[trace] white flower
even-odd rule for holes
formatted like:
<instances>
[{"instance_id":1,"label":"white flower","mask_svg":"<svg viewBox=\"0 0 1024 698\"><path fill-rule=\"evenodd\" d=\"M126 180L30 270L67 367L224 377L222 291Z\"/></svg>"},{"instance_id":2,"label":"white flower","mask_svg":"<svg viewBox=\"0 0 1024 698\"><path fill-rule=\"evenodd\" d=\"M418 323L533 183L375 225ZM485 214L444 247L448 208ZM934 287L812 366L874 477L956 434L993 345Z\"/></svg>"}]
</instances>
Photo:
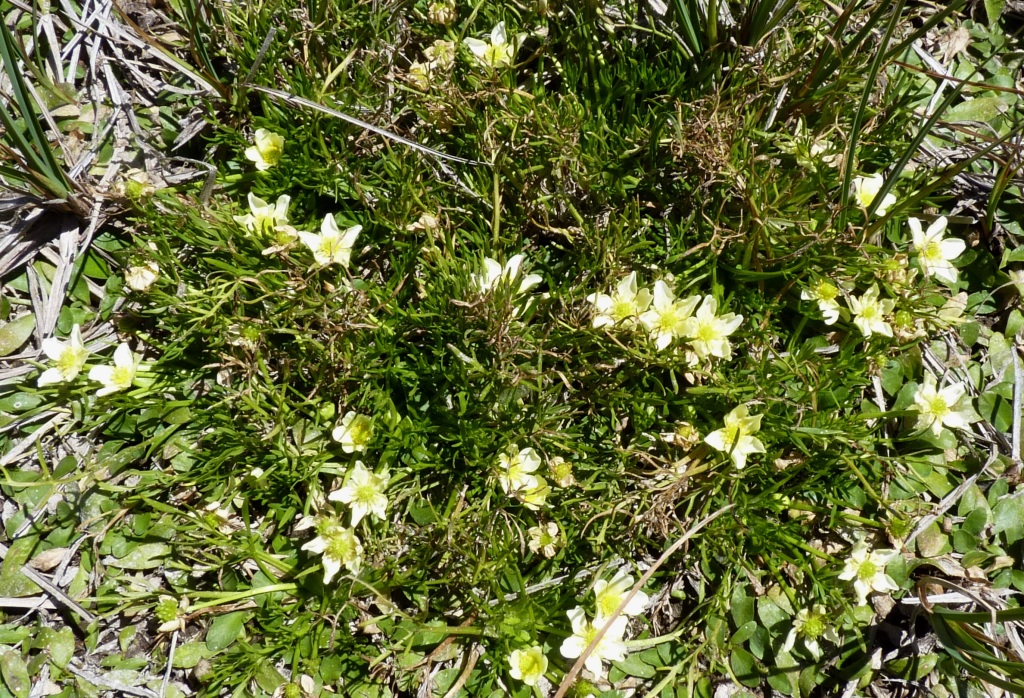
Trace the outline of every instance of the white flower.
<instances>
[{"instance_id":1,"label":"white flower","mask_svg":"<svg viewBox=\"0 0 1024 698\"><path fill-rule=\"evenodd\" d=\"M484 258L484 270L482 274L472 274L472 281L477 290L482 294L491 291L500 283L514 283L520 276L520 268L526 257L522 254L518 254L510 258L503 268L495 259ZM521 279L515 295L519 296L524 294L544 280L539 274L528 274Z\"/></svg>"},{"instance_id":2,"label":"white flower","mask_svg":"<svg viewBox=\"0 0 1024 698\"><path fill-rule=\"evenodd\" d=\"M684 335L686 323L700 299L695 296L680 300L676 299L672 290L662 279L654 284L653 301L653 307L640 315L640 321L648 331L658 350L663 350L669 346L674 339Z\"/></svg>"},{"instance_id":3,"label":"white flower","mask_svg":"<svg viewBox=\"0 0 1024 698\"><path fill-rule=\"evenodd\" d=\"M372 418L365 415L361 415L349 410L344 416L341 422L332 432L332 438L341 444L344 453L364 452L373 435L373 429Z\"/></svg>"},{"instance_id":4,"label":"white flower","mask_svg":"<svg viewBox=\"0 0 1024 698\"><path fill-rule=\"evenodd\" d=\"M353 246L362 228L359 224L342 231L340 230L332 214L327 214L321 224L321 230L320 234L301 231L297 233L299 237L312 252L316 263L322 266L336 263L346 268L349 264Z\"/></svg>"},{"instance_id":5,"label":"white flower","mask_svg":"<svg viewBox=\"0 0 1024 698\"><path fill-rule=\"evenodd\" d=\"M128 268L125 274L125 281L129 288L138 292L145 292L158 280L160 271L158 264L154 261L148 261L141 265L133 266Z\"/></svg>"},{"instance_id":6,"label":"white flower","mask_svg":"<svg viewBox=\"0 0 1024 698\"><path fill-rule=\"evenodd\" d=\"M363 549L359 540L352 529L345 528L337 519L325 517L304 517L295 528L299 530L315 526L317 537L302 546L302 550L321 555L324 572L324 585L329 584L331 580L340 570L343 564L352 574L357 574L361 566Z\"/></svg>"},{"instance_id":7,"label":"white flower","mask_svg":"<svg viewBox=\"0 0 1024 698\"><path fill-rule=\"evenodd\" d=\"M865 336L877 334L887 337L893 337L892 327L886 322L886 316L892 312L896 303L891 299L879 300L879 290L877 284L873 284L859 299L851 296L849 300L850 308L855 317L853 321Z\"/></svg>"},{"instance_id":8,"label":"white flower","mask_svg":"<svg viewBox=\"0 0 1024 698\"><path fill-rule=\"evenodd\" d=\"M586 300L594 305L595 314L592 327L597 328L618 324L628 327L633 327L636 323L639 315L648 309L653 297L650 291L646 289L638 290L636 272L632 272L617 284L615 292L611 295L600 293L590 294Z\"/></svg>"},{"instance_id":9,"label":"white flower","mask_svg":"<svg viewBox=\"0 0 1024 698\"><path fill-rule=\"evenodd\" d=\"M41 387L57 383L73 381L84 367L90 352L84 345L79 324L74 324L66 344L53 336L43 340L42 345L43 352L57 365L44 371L37 380L37 385Z\"/></svg>"},{"instance_id":10,"label":"white flower","mask_svg":"<svg viewBox=\"0 0 1024 698\"><path fill-rule=\"evenodd\" d=\"M132 387L141 361L141 357L133 353L127 344L123 343L114 351L114 366L93 366L88 375L89 379L101 383L105 386L96 391L96 395L100 397Z\"/></svg>"},{"instance_id":11,"label":"white flower","mask_svg":"<svg viewBox=\"0 0 1024 698\"><path fill-rule=\"evenodd\" d=\"M536 511L547 505L546 498L551 492L551 488L543 477L539 476L533 476L537 482L533 487L515 490L514 494L528 509Z\"/></svg>"},{"instance_id":12,"label":"white flower","mask_svg":"<svg viewBox=\"0 0 1024 698\"><path fill-rule=\"evenodd\" d=\"M531 552L536 553L541 552L545 558L550 558L554 556L558 548L563 542L558 525L554 522L548 522L545 527L540 525L529 528L527 532L529 537L528 546Z\"/></svg>"},{"instance_id":13,"label":"white flower","mask_svg":"<svg viewBox=\"0 0 1024 698\"><path fill-rule=\"evenodd\" d=\"M832 325L840 319L841 308L838 302L839 288L825 279L820 279L815 284L801 291L801 300L816 301L819 309L823 313L825 325Z\"/></svg>"},{"instance_id":14,"label":"white flower","mask_svg":"<svg viewBox=\"0 0 1024 698\"><path fill-rule=\"evenodd\" d=\"M351 472L347 475L345 484L341 489L328 495L329 501L338 501L350 505L352 513L352 527L354 528L364 516L371 513L378 519L385 519L388 499L384 492L389 480L389 471L385 468L379 475L367 470L361 461L356 461Z\"/></svg>"},{"instance_id":15,"label":"white flower","mask_svg":"<svg viewBox=\"0 0 1024 698\"><path fill-rule=\"evenodd\" d=\"M514 57L514 44L507 41L504 21L495 26L490 35L490 41L486 42L479 39L468 37L463 40L481 66L495 69L511 65Z\"/></svg>"},{"instance_id":16,"label":"white flower","mask_svg":"<svg viewBox=\"0 0 1024 698\"><path fill-rule=\"evenodd\" d=\"M279 134L260 128L254 133L254 145L246 149L245 157L255 163L257 170L265 171L278 163L284 147L284 138Z\"/></svg>"},{"instance_id":17,"label":"white flower","mask_svg":"<svg viewBox=\"0 0 1024 698\"><path fill-rule=\"evenodd\" d=\"M597 678L603 677L604 672L603 661L620 661L626 658L627 651L623 638L627 624L627 618L621 615L613 621L601 639L584 662L585 667ZM562 642L560 652L564 658L575 659L582 655L605 623L594 624L587 620L584 610L579 606L567 612L574 634Z\"/></svg>"},{"instance_id":18,"label":"white flower","mask_svg":"<svg viewBox=\"0 0 1024 698\"><path fill-rule=\"evenodd\" d=\"M946 217L939 217L923 232L920 220L910 217L907 222L911 230L913 247L917 251L919 264L925 276L934 276L951 284L957 281L958 271L951 262L966 250L965 241L956 238L944 239L944 234L947 224Z\"/></svg>"},{"instance_id":19,"label":"white flower","mask_svg":"<svg viewBox=\"0 0 1024 698\"><path fill-rule=\"evenodd\" d=\"M498 477L500 485L505 493L537 489L539 482L539 477L533 474L541 464L541 459L531 447L520 449L512 444L507 453L499 454L498 461Z\"/></svg>"},{"instance_id":20,"label":"white flower","mask_svg":"<svg viewBox=\"0 0 1024 698\"><path fill-rule=\"evenodd\" d=\"M250 192L247 198L250 209L249 213L242 216L233 216L234 220L250 232L255 232L262 235L272 235L281 242L287 242L295 239L297 232L288 222L288 208L290 204L290 196L284 195L279 196L275 204L270 204Z\"/></svg>"},{"instance_id":21,"label":"white flower","mask_svg":"<svg viewBox=\"0 0 1024 698\"><path fill-rule=\"evenodd\" d=\"M594 587L596 614L595 624L602 625L605 619L609 619L635 584L632 576L620 570L610 581L603 579L596 580ZM621 615L630 616L636 616L643 612L649 601L648 594L638 590L623 610Z\"/></svg>"},{"instance_id":22,"label":"white flower","mask_svg":"<svg viewBox=\"0 0 1024 698\"><path fill-rule=\"evenodd\" d=\"M822 656L819 639L825 639L834 644L840 644L840 639L834 628L828 622L828 613L826 608L819 604L810 609L800 609L793 621L792 627L786 638L782 647L782 651L789 652L793 648L798 637L802 638L804 646L817 661Z\"/></svg>"},{"instance_id":23,"label":"white flower","mask_svg":"<svg viewBox=\"0 0 1024 698\"><path fill-rule=\"evenodd\" d=\"M722 452L728 453L737 469L744 469L748 455L758 453L765 453L764 446L758 438L752 435L760 430L761 415L750 416L746 405L739 405L724 417L724 428L711 433L705 439L705 443Z\"/></svg>"},{"instance_id":24,"label":"white flower","mask_svg":"<svg viewBox=\"0 0 1024 698\"><path fill-rule=\"evenodd\" d=\"M854 589L857 595L859 605L866 605L867 597L872 591L879 592L886 592L897 591L899 588L891 577L885 573L885 566L899 554L894 550L880 550L869 552L869 545L864 541L860 539L851 550L838 579L854 581Z\"/></svg>"},{"instance_id":25,"label":"white flower","mask_svg":"<svg viewBox=\"0 0 1024 698\"><path fill-rule=\"evenodd\" d=\"M964 430L969 429L970 420L965 412L956 409L956 405L966 393L963 383L953 383L937 391L936 377L926 372L922 383L918 388L914 396L914 406L919 412L917 423L917 429L930 428L934 435L938 437L944 427Z\"/></svg>"},{"instance_id":26,"label":"white flower","mask_svg":"<svg viewBox=\"0 0 1024 698\"><path fill-rule=\"evenodd\" d=\"M548 660L540 646L535 646L525 650L516 650L511 653L508 659L510 667L510 674L514 679L519 680L529 686L536 686L548 667Z\"/></svg>"},{"instance_id":27,"label":"white flower","mask_svg":"<svg viewBox=\"0 0 1024 698\"><path fill-rule=\"evenodd\" d=\"M742 324L743 316L732 313L727 313L720 316L716 315L717 309L717 300L708 294L695 314L684 322L683 329L684 336L689 339L694 352L700 360L712 356L725 359L731 358L731 347L728 337Z\"/></svg>"},{"instance_id":28,"label":"white flower","mask_svg":"<svg viewBox=\"0 0 1024 698\"><path fill-rule=\"evenodd\" d=\"M884 178L880 173L868 176L861 176L854 179L853 184L856 202L863 208L867 209L873 202L884 184ZM889 192L877 206L876 215L884 216L888 210L898 199Z\"/></svg>"}]
</instances>

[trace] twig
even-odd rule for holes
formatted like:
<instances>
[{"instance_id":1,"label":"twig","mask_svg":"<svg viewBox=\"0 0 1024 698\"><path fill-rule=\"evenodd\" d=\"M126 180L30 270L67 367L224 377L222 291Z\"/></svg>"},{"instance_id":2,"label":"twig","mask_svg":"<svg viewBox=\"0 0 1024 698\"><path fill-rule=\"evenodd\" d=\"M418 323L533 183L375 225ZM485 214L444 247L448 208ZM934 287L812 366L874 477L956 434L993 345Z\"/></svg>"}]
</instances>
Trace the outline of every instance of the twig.
<instances>
[{"instance_id":1,"label":"twig","mask_svg":"<svg viewBox=\"0 0 1024 698\"><path fill-rule=\"evenodd\" d=\"M570 687L580 672L586 660L601 641L607 631L627 606L634 596L663 564L683 545L698 532L714 520L734 507L733 503L729 504L714 512L697 523L666 550L640 578L599 630L578 658L559 686L553 698L563 698Z\"/></svg>"},{"instance_id":2,"label":"twig","mask_svg":"<svg viewBox=\"0 0 1024 698\"><path fill-rule=\"evenodd\" d=\"M52 583L48 581L45 577L26 565L21 565L20 573L48 593L55 602L68 608L76 613L88 623L92 623L96 620L94 616ZM5 559L9 550L7 546L0 542L0 560Z\"/></svg>"},{"instance_id":3,"label":"twig","mask_svg":"<svg viewBox=\"0 0 1024 698\"><path fill-rule=\"evenodd\" d=\"M480 657L479 646L474 644L470 651L462 671L457 679L446 693L443 698L454 698L465 684L468 680Z\"/></svg>"},{"instance_id":4,"label":"twig","mask_svg":"<svg viewBox=\"0 0 1024 698\"><path fill-rule=\"evenodd\" d=\"M164 698L166 694L166 690L168 685L171 672L173 666L173 662L178 636L178 630L175 630L172 634L170 647L168 655L167 664L161 685L160 698Z\"/></svg>"}]
</instances>

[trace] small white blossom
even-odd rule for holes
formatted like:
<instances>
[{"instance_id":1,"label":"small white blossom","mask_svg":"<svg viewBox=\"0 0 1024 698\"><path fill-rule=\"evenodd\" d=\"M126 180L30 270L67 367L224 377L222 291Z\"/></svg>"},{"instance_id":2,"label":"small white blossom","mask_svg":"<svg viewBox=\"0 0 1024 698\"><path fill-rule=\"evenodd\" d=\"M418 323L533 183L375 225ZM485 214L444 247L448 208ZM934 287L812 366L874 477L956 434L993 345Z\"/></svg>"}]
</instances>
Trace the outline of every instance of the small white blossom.
<instances>
[{"instance_id":1,"label":"small white blossom","mask_svg":"<svg viewBox=\"0 0 1024 698\"><path fill-rule=\"evenodd\" d=\"M366 469L361 461L356 461L351 471L346 478L345 485L339 490L331 493L327 498L331 501L339 501L350 506L352 514L352 527L354 528L365 515L372 514L376 518L382 520L386 518L386 510L388 503L388 499L384 492L390 479L389 472L385 467L378 475Z\"/></svg>"},{"instance_id":2,"label":"small white blossom","mask_svg":"<svg viewBox=\"0 0 1024 698\"><path fill-rule=\"evenodd\" d=\"M346 528L336 519L328 517L303 517L296 527L297 531L311 527L315 528L317 536L302 546L302 550L321 555L324 572L324 585L328 584L344 565L352 574L357 574L361 566L363 550L361 543L352 529Z\"/></svg>"},{"instance_id":3,"label":"small white blossom","mask_svg":"<svg viewBox=\"0 0 1024 698\"><path fill-rule=\"evenodd\" d=\"M145 292L158 280L160 273L159 265L154 261L148 261L143 264L128 267L125 274L125 282L130 289L137 292Z\"/></svg>"},{"instance_id":4,"label":"small white blossom","mask_svg":"<svg viewBox=\"0 0 1024 698\"><path fill-rule=\"evenodd\" d=\"M515 51L515 46L507 40L505 25L503 21L497 24L491 32L489 42L470 37L465 38L464 42L480 65L489 68L495 69L511 65Z\"/></svg>"},{"instance_id":5,"label":"small white blossom","mask_svg":"<svg viewBox=\"0 0 1024 698\"><path fill-rule=\"evenodd\" d=\"M634 585L633 577L620 569L610 581L603 579L598 579L594 586L596 614L595 624L602 625L605 619L610 618ZM642 613L649 602L649 596L642 591L638 590L621 613L626 616L636 616Z\"/></svg>"},{"instance_id":6,"label":"small white blossom","mask_svg":"<svg viewBox=\"0 0 1024 698\"><path fill-rule=\"evenodd\" d=\"M747 456L752 454L765 453L764 447L761 441L753 435L760 430L761 415L750 416L746 405L739 405L725 416L723 428L709 434L703 441L717 450L729 454L736 468L741 469L745 468Z\"/></svg>"},{"instance_id":7,"label":"small white blossom","mask_svg":"<svg viewBox=\"0 0 1024 698\"><path fill-rule=\"evenodd\" d=\"M914 406L919 412L917 423L917 429L929 429L938 437L944 427L965 430L969 429L970 423L969 413L956 407L965 394L965 386L961 383L953 383L939 390L934 375L926 372L922 383L918 388L914 396Z\"/></svg>"},{"instance_id":8,"label":"small white blossom","mask_svg":"<svg viewBox=\"0 0 1024 698\"><path fill-rule=\"evenodd\" d=\"M520 273L522 264L526 255L518 254L510 258L504 267L494 259L484 258L484 270L482 274L472 274L472 281L477 290L482 294L492 291L500 283L512 284L519 279L519 286L515 293L516 296L521 296L544 280L539 274L527 274L520 279Z\"/></svg>"},{"instance_id":9,"label":"small white blossom","mask_svg":"<svg viewBox=\"0 0 1024 698\"><path fill-rule=\"evenodd\" d=\"M96 395L100 397L132 387L141 361L141 357L133 353L127 344L123 343L116 348L113 359L114 366L93 366L88 375L90 380L102 383L104 387L97 390Z\"/></svg>"},{"instance_id":10,"label":"small white blossom","mask_svg":"<svg viewBox=\"0 0 1024 698\"><path fill-rule=\"evenodd\" d=\"M508 659L510 667L510 674L514 679L519 680L529 686L536 686L548 668L548 660L540 646L535 646L524 650L516 650L511 653Z\"/></svg>"},{"instance_id":11,"label":"small white blossom","mask_svg":"<svg viewBox=\"0 0 1024 698\"><path fill-rule=\"evenodd\" d=\"M499 483L505 493L533 490L539 486L539 477L533 474L540 466L541 460L532 447L521 449L514 445L509 448L507 453L500 454L498 458L498 475Z\"/></svg>"},{"instance_id":12,"label":"small white blossom","mask_svg":"<svg viewBox=\"0 0 1024 698\"><path fill-rule=\"evenodd\" d=\"M860 298L851 296L849 300L850 309L854 316L853 322L867 338L875 333L887 337L893 337L892 328L885 319L893 310L895 306L895 301L891 299L879 299L879 290L877 284L873 284Z\"/></svg>"},{"instance_id":13,"label":"small white blossom","mask_svg":"<svg viewBox=\"0 0 1024 698\"><path fill-rule=\"evenodd\" d=\"M615 292L611 295L600 293L589 294L586 300L594 305L593 327L597 328L619 324L630 328L637 323L639 315L648 309L653 297L650 291L646 289L638 289L636 272L631 272L617 284Z\"/></svg>"},{"instance_id":14,"label":"small white blossom","mask_svg":"<svg viewBox=\"0 0 1024 698\"><path fill-rule=\"evenodd\" d=\"M846 581L853 580L859 606L866 604L868 595L872 592L886 592L897 591L899 588L891 577L885 573L885 566L899 554L894 550L884 550L870 551L868 544L862 540L857 542L851 550L839 578Z\"/></svg>"},{"instance_id":15,"label":"small white blossom","mask_svg":"<svg viewBox=\"0 0 1024 698\"><path fill-rule=\"evenodd\" d=\"M44 371L37 380L37 385L41 387L57 383L73 381L84 367L90 352L84 345L79 324L75 324L66 343L54 337L43 339L42 346L43 351L56 365Z\"/></svg>"},{"instance_id":16,"label":"small white blossom","mask_svg":"<svg viewBox=\"0 0 1024 698\"><path fill-rule=\"evenodd\" d=\"M884 177L880 174L856 177L853 181L854 192L856 201L862 208L867 209L874 201L884 184ZM896 203L896 197L889 192L878 205L875 213L879 216L884 216L892 205Z\"/></svg>"},{"instance_id":17,"label":"small white blossom","mask_svg":"<svg viewBox=\"0 0 1024 698\"><path fill-rule=\"evenodd\" d=\"M676 299L672 290L665 281L661 280L655 282L652 303L653 307L640 315L640 320L650 335L658 350L663 350L671 344L674 339L682 337L685 333L686 322L692 314L700 299L696 296L683 299Z\"/></svg>"},{"instance_id":18,"label":"small white blossom","mask_svg":"<svg viewBox=\"0 0 1024 698\"><path fill-rule=\"evenodd\" d=\"M372 418L365 415L360 415L353 411L348 411L338 426L333 429L332 438L341 444L344 453L364 452L373 435L373 427Z\"/></svg>"},{"instance_id":19,"label":"small white blossom","mask_svg":"<svg viewBox=\"0 0 1024 698\"><path fill-rule=\"evenodd\" d=\"M600 679L604 674L603 662L608 661L621 661L626 658L627 651L623 638L628 621L626 617L620 615L611 624L585 661L584 666L596 677ZM573 659L580 657L596 636L604 623L590 623L582 607L577 607L567 612L574 634L562 642L560 652L564 658Z\"/></svg>"},{"instance_id":20,"label":"small white blossom","mask_svg":"<svg viewBox=\"0 0 1024 698\"><path fill-rule=\"evenodd\" d=\"M823 605L817 604L811 609L800 609L793 621L792 627L786 638L782 647L783 651L788 652L792 650L798 638L802 640L804 646L816 660L820 659L822 654L820 640L824 639L835 645L840 644L840 639L834 628L830 624L827 610Z\"/></svg>"},{"instance_id":21,"label":"small white blossom","mask_svg":"<svg viewBox=\"0 0 1024 698\"><path fill-rule=\"evenodd\" d=\"M541 476L535 476L536 484L532 487L513 491L515 495L529 510L537 511L543 507L547 506L547 498L550 494L552 490L545 479Z\"/></svg>"},{"instance_id":22,"label":"small white blossom","mask_svg":"<svg viewBox=\"0 0 1024 698\"><path fill-rule=\"evenodd\" d=\"M918 261L924 276L934 276L951 284L957 281L958 271L952 262L964 252L966 245L964 241L956 238L944 239L947 222L946 217L939 217L924 231L919 220L912 217L907 221L912 233L912 244L918 255Z\"/></svg>"},{"instance_id":23,"label":"small white blossom","mask_svg":"<svg viewBox=\"0 0 1024 698\"><path fill-rule=\"evenodd\" d=\"M689 340L693 350L699 359L705 359L711 356L723 359L730 359L732 352L728 337L742 324L743 316L732 313L717 315L717 300L708 294L693 316L684 321L683 335Z\"/></svg>"},{"instance_id":24,"label":"small white blossom","mask_svg":"<svg viewBox=\"0 0 1024 698\"><path fill-rule=\"evenodd\" d=\"M825 279L821 279L801 292L801 300L816 301L819 309L823 313L825 325L832 325L838 321L842 312L838 300L840 291L838 287Z\"/></svg>"},{"instance_id":25,"label":"small white blossom","mask_svg":"<svg viewBox=\"0 0 1024 698\"><path fill-rule=\"evenodd\" d=\"M434 41L432 45L424 49L424 55L427 59L431 67L445 72L451 70L454 65L456 57L456 44L452 41L440 39Z\"/></svg>"},{"instance_id":26,"label":"small white blossom","mask_svg":"<svg viewBox=\"0 0 1024 698\"><path fill-rule=\"evenodd\" d=\"M277 164L281 156L284 145L284 138L280 135L260 127L254 134L254 144L245 150L245 157L254 162L258 171L265 171Z\"/></svg>"},{"instance_id":27,"label":"small white blossom","mask_svg":"<svg viewBox=\"0 0 1024 698\"><path fill-rule=\"evenodd\" d=\"M558 525L554 522L549 522L544 526L540 525L529 528L527 532L529 537L528 546L530 551L534 553L542 553L544 557L549 558L554 556L558 548L563 542Z\"/></svg>"},{"instance_id":28,"label":"small white blossom","mask_svg":"<svg viewBox=\"0 0 1024 698\"><path fill-rule=\"evenodd\" d=\"M332 214L327 214L321 223L321 230L320 234L300 231L296 234L312 252L316 263L322 266L336 263L344 267L349 265L353 246L362 228L359 224L342 231L338 226Z\"/></svg>"},{"instance_id":29,"label":"small white blossom","mask_svg":"<svg viewBox=\"0 0 1024 698\"><path fill-rule=\"evenodd\" d=\"M233 216L233 219L248 231L267 236L273 236L278 242L288 242L294 240L297 235L296 229L289 224L288 213L288 208L290 204L290 196L286 195L279 196L275 204L271 204L261 199L250 192L247 198L250 209L250 213L240 216Z\"/></svg>"}]
</instances>

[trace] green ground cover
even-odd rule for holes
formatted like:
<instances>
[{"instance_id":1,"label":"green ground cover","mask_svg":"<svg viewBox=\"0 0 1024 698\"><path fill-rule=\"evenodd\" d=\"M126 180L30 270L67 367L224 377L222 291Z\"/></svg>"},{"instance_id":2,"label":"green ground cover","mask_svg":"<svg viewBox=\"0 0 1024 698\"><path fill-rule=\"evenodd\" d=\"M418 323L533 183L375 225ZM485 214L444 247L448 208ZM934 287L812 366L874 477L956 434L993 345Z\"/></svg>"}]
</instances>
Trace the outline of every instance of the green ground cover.
<instances>
[{"instance_id":1,"label":"green ground cover","mask_svg":"<svg viewBox=\"0 0 1024 698\"><path fill-rule=\"evenodd\" d=\"M0 455L4 558L0 573L0 695L271 696L980 696L1024 691L1017 592L1024 591L1024 504L1020 484L1022 247L1020 18L1013 4L742 2L356 2L228 3L176 0L165 6L28 6L6 1L1 111L7 237L0 302Z\"/></svg>"}]
</instances>

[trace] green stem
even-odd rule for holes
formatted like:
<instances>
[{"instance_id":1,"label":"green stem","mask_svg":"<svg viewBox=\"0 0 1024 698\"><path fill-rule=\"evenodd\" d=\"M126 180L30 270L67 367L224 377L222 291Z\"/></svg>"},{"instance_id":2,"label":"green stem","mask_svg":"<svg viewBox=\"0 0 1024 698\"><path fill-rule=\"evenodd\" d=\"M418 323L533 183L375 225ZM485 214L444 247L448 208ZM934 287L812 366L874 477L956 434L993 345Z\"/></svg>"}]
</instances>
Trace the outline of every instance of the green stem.
<instances>
[{"instance_id":1,"label":"green stem","mask_svg":"<svg viewBox=\"0 0 1024 698\"><path fill-rule=\"evenodd\" d=\"M270 593L283 592L291 592L297 590L297 585L293 583L283 583L233 593L213 592L196 592L192 596L203 597L210 597L212 600L190 606L190 612Z\"/></svg>"}]
</instances>

